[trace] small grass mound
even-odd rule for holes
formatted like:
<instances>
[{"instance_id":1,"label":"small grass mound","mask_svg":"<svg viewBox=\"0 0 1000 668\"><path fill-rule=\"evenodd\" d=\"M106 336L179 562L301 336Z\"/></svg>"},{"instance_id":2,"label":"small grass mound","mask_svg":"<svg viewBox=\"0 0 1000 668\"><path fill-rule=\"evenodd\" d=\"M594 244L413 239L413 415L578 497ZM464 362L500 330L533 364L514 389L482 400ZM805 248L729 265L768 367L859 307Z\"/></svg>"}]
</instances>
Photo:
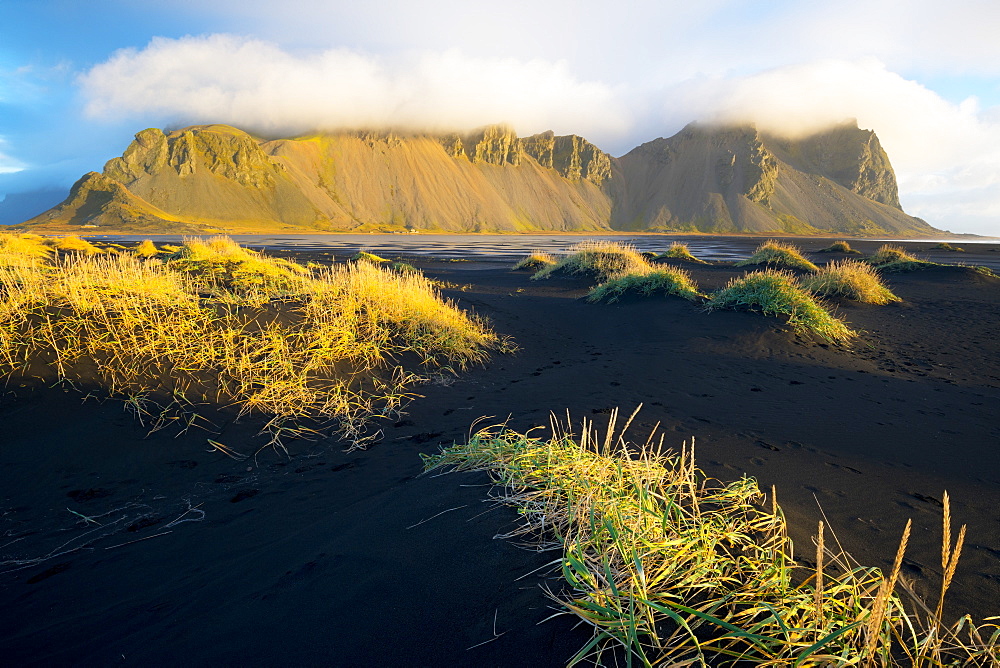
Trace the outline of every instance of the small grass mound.
<instances>
[{"instance_id":1,"label":"small grass mound","mask_svg":"<svg viewBox=\"0 0 1000 668\"><path fill-rule=\"evenodd\" d=\"M486 470L500 488L498 500L517 509L522 523L506 537L562 548L559 566L567 592L557 598L565 610L593 630L594 636L567 664L722 667L757 666L991 666L1000 658L1000 635L995 624L974 625L967 615L950 628L942 623L942 604L935 609L919 603L910 613L895 590L910 591L899 576L912 524L907 523L890 572L863 566L825 541L823 523L818 526L815 567L795 563L784 516L772 493L768 500L751 477L726 483L709 477L696 467L693 446L675 454L658 447L631 448L614 433L616 411L603 440L585 420L579 439L554 422L552 439L544 441L498 427L477 432L466 444L457 444L425 459L425 469ZM947 494L944 502L943 583L938 600L943 603L964 542L964 526L953 543ZM626 652L625 661L601 656L614 648Z\"/></svg>"},{"instance_id":2,"label":"small grass mound","mask_svg":"<svg viewBox=\"0 0 1000 668\"><path fill-rule=\"evenodd\" d=\"M834 242L828 247L819 250L818 252L831 253L856 254L860 254L860 251L852 248L847 241L841 240Z\"/></svg>"},{"instance_id":3,"label":"small grass mound","mask_svg":"<svg viewBox=\"0 0 1000 668\"><path fill-rule=\"evenodd\" d=\"M349 259L356 262L361 261L365 261L377 264L391 262L389 260L363 250L358 252Z\"/></svg>"},{"instance_id":4,"label":"small grass mound","mask_svg":"<svg viewBox=\"0 0 1000 668\"><path fill-rule=\"evenodd\" d=\"M922 260L909 253L901 246L889 244L885 244L864 260L877 267L882 271L890 273L911 271L923 269L934 265L934 263Z\"/></svg>"},{"instance_id":5,"label":"small grass mound","mask_svg":"<svg viewBox=\"0 0 1000 668\"><path fill-rule=\"evenodd\" d=\"M835 297L841 297L865 303L881 305L902 300L884 285L878 272L872 265L855 260L832 261L815 274L802 277L799 282L802 287L817 295Z\"/></svg>"},{"instance_id":6,"label":"small grass mound","mask_svg":"<svg viewBox=\"0 0 1000 668\"><path fill-rule=\"evenodd\" d=\"M950 252L966 252L963 248L951 246L950 244L945 242L941 242L932 247L931 250L945 251Z\"/></svg>"},{"instance_id":7,"label":"small grass mound","mask_svg":"<svg viewBox=\"0 0 1000 668\"><path fill-rule=\"evenodd\" d=\"M78 253L86 255L93 255L102 254L102 250L88 241L76 236L72 235L66 237L46 239L46 243L59 252L67 252Z\"/></svg>"},{"instance_id":8,"label":"small grass mound","mask_svg":"<svg viewBox=\"0 0 1000 668\"><path fill-rule=\"evenodd\" d=\"M401 261L397 261L393 262L389 265L389 268L395 271L403 273L419 273L419 270L411 264Z\"/></svg>"},{"instance_id":9,"label":"small grass mound","mask_svg":"<svg viewBox=\"0 0 1000 668\"><path fill-rule=\"evenodd\" d=\"M32 266L40 262L46 261L54 252L52 247L44 243L44 238L36 235L24 234L0 233L0 266Z\"/></svg>"},{"instance_id":10,"label":"small grass mound","mask_svg":"<svg viewBox=\"0 0 1000 668\"><path fill-rule=\"evenodd\" d=\"M197 284L196 288L201 292L238 301L252 300L261 301L291 293L300 288L302 278L310 274L310 270L296 263L280 258L267 257L256 251L242 247L230 238L219 236L204 240L200 238L186 238L178 250L167 257L167 264L172 269L187 273Z\"/></svg>"},{"instance_id":11,"label":"small grass mound","mask_svg":"<svg viewBox=\"0 0 1000 668\"><path fill-rule=\"evenodd\" d=\"M840 342L851 340L855 335L842 320L835 317L809 293L797 285L795 276L789 272L764 270L731 279L725 287L710 296L706 307L710 310L746 310L774 316L787 316L789 324L798 332L812 332L829 341Z\"/></svg>"},{"instance_id":12,"label":"small grass mound","mask_svg":"<svg viewBox=\"0 0 1000 668\"><path fill-rule=\"evenodd\" d=\"M677 296L690 300L698 299L701 295L696 284L688 272L680 269L664 267L656 267L643 274L625 274L613 277L607 281L592 288L587 297L588 302L615 302L626 294L635 294L643 296L650 296L659 294Z\"/></svg>"},{"instance_id":13,"label":"small grass mound","mask_svg":"<svg viewBox=\"0 0 1000 668\"><path fill-rule=\"evenodd\" d=\"M150 239L146 239L141 242L133 251L136 256L146 259L156 257L161 253Z\"/></svg>"},{"instance_id":14,"label":"small grass mound","mask_svg":"<svg viewBox=\"0 0 1000 668\"><path fill-rule=\"evenodd\" d=\"M547 265L532 276L532 280L546 279L554 275L586 276L601 281L605 281L615 276L630 274L647 274L652 268L651 264L633 247L625 244L603 241L588 241L578 244L572 248L570 254L552 265Z\"/></svg>"},{"instance_id":15,"label":"small grass mound","mask_svg":"<svg viewBox=\"0 0 1000 668\"><path fill-rule=\"evenodd\" d=\"M811 272L817 271L818 267L804 257L796 246L774 240L768 240L757 248L755 252L750 258L736 263L737 267L756 265L765 265L776 268L797 270Z\"/></svg>"},{"instance_id":16,"label":"small grass mound","mask_svg":"<svg viewBox=\"0 0 1000 668\"><path fill-rule=\"evenodd\" d=\"M692 254L686 244L679 242L673 242L667 251L659 255L656 259L660 260L665 259L676 259L696 263L707 264L707 262L698 258Z\"/></svg>"},{"instance_id":17,"label":"small grass mound","mask_svg":"<svg viewBox=\"0 0 1000 668\"><path fill-rule=\"evenodd\" d=\"M531 254L518 261L512 268L513 271L530 271L537 272L543 268L557 264L557 260L550 254L540 251L533 251Z\"/></svg>"}]
</instances>

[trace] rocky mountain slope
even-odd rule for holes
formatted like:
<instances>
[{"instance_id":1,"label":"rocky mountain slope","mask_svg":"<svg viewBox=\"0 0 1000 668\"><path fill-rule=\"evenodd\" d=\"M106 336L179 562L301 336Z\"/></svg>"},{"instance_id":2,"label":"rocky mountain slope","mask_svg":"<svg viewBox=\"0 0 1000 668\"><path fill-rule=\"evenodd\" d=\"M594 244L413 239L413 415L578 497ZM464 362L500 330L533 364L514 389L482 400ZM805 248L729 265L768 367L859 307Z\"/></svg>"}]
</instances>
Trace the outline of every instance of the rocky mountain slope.
<instances>
[{"instance_id":1,"label":"rocky mountain slope","mask_svg":"<svg viewBox=\"0 0 1000 668\"><path fill-rule=\"evenodd\" d=\"M398 231L485 232L650 230L654 231L927 235L939 231L901 211L892 167L875 134L850 123L798 141L765 135L750 127L714 127L692 124L670 139L654 139L616 160L580 136L546 133L520 138L507 126L490 126L466 135L404 135L391 132L343 132L267 141L226 125L195 126L167 133L153 127L138 133L121 157L110 160L101 174L91 172L79 180L65 201L21 226L40 231L166 233L296 231Z\"/></svg>"}]
</instances>

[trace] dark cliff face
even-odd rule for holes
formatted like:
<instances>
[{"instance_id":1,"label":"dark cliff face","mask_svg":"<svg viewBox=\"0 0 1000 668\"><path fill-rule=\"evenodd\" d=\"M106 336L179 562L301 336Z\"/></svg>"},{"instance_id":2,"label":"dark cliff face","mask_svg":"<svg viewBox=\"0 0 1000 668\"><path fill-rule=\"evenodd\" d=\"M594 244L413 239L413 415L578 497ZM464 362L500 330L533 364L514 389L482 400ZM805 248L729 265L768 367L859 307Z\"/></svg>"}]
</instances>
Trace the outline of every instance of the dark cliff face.
<instances>
[{"instance_id":1,"label":"dark cliff face","mask_svg":"<svg viewBox=\"0 0 1000 668\"><path fill-rule=\"evenodd\" d=\"M520 139L507 125L488 126L466 134L428 135L365 131L333 133L266 141L226 125L195 126L167 133L155 128L140 131L121 156L107 162L103 174L89 173L62 204L28 222L39 229L64 231L84 224L108 230L210 231L385 231L406 229L452 231L585 231L635 230L778 234L930 235L938 231L901 211L892 167L875 134L849 123L797 140L763 134L751 126L689 125L674 136L645 143L616 160L582 137L545 132Z\"/></svg>"}]
</instances>

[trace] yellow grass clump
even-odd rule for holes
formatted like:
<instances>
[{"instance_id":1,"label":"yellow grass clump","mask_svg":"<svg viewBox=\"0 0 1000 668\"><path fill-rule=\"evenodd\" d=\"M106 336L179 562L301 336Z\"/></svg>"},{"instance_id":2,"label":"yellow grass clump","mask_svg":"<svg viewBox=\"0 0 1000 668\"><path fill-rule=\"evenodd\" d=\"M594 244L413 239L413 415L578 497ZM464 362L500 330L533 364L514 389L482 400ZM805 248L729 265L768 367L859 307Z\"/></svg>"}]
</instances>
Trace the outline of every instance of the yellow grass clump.
<instances>
[{"instance_id":1,"label":"yellow grass clump","mask_svg":"<svg viewBox=\"0 0 1000 668\"><path fill-rule=\"evenodd\" d=\"M799 282L802 287L821 296L842 297L860 302L881 305L902 300L885 286L878 272L872 265L855 260L832 261L815 274L802 277Z\"/></svg>"},{"instance_id":2,"label":"yellow grass clump","mask_svg":"<svg viewBox=\"0 0 1000 668\"><path fill-rule=\"evenodd\" d=\"M102 254L102 250L88 241L74 235L58 238L49 238L44 241L59 252L68 252L79 253L87 255L93 255Z\"/></svg>"},{"instance_id":3,"label":"yellow grass clump","mask_svg":"<svg viewBox=\"0 0 1000 668\"><path fill-rule=\"evenodd\" d=\"M582 242L570 249L570 253L554 264L544 266L532 276L532 280L545 279L555 275L580 275L603 281L619 275L648 273L652 266L633 246L603 240Z\"/></svg>"},{"instance_id":4,"label":"yellow grass clump","mask_svg":"<svg viewBox=\"0 0 1000 668\"><path fill-rule=\"evenodd\" d=\"M842 240L834 242L828 247L819 250L818 252L833 253L856 254L860 254L860 251L853 249L847 241Z\"/></svg>"},{"instance_id":5,"label":"yellow grass clump","mask_svg":"<svg viewBox=\"0 0 1000 668\"><path fill-rule=\"evenodd\" d=\"M557 260L550 254L540 251L533 251L532 253L518 261L513 265L512 270L516 271L520 271L524 270L536 272L546 267L557 264Z\"/></svg>"},{"instance_id":6,"label":"yellow grass clump","mask_svg":"<svg viewBox=\"0 0 1000 668\"><path fill-rule=\"evenodd\" d=\"M566 612L593 629L594 637L567 664L589 661L605 666L602 655L615 647L625 652L627 665L724 667L778 666L996 666L1000 656L1000 629L993 623L976 627L967 615L951 627L942 623L942 603L952 578L964 538L964 526L953 544L946 499L943 559L945 576L936 610L919 602L910 612L896 590L908 589L899 577L910 529L908 522L890 572L863 566L825 543L820 524L815 568L795 563L784 516L772 492L768 500L751 477L726 483L708 477L695 465L693 445L676 454L650 444L636 450L614 435L615 413L603 440L585 420L579 439L553 420L553 438L544 441L498 427L477 432L467 444L457 444L425 460L426 469L487 470L503 491L500 500L518 509L522 523L506 537L533 540L562 549L558 567L569 591L557 597Z\"/></svg>"},{"instance_id":7,"label":"yellow grass clump","mask_svg":"<svg viewBox=\"0 0 1000 668\"><path fill-rule=\"evenodd\" d=\"M2 232L0 236L0 266L32 266L49 258L54 251L51 246L46 244L44 238L37 235L27 234L17 234Z\"/></svg>"},{"instance_id":8,"label":"yellow grass clump","mask_svg":"<svg viewBox=\"0 0 1000 668\"><path fill-rule=\"evenodd\" d=\"M658 294L678 296L690 300L698 299L701 295L696 284L688 272L681 269L659 266L661 267L650 267L648 271L641 273L620 274L612 277L591 289L586 298L590 301L597 302L601 301L614 302L627 293L643 296L650 296Z\"/></svg>"},{"instance_id":9,"label":"yellow grass clump","mask_svg":"<svg viewBox=\"0 0 1000 668\"><path fill-rule=\"evenodd\" d=\"M151 239L146 239L141 242L133 251L136 256L147 259L157 257L160 253Z\"/></svg>"},{"instance_id":10,"label":"yellow grass clump","mask_svg":"<svg viewBox=\"0 0 1000 668\"><path fill-rule=\"evenodd\" d=\"M98 383L117 396L164 395L239 406L241 412L267 415L266 430L277 444L282 437L312 433L308 424L333 425L347 438L359 438L372 416L393 414L407 397L415 376L399 367L408 359L428 369L460 369L482 361L501 343L484 322L442 299L430 282L419 273L400 273L364 262L311 271L287 261L267 258L219 238L208 241L189 240L168 263L147 263L130 254L91 256L71 254L45 265L0 267L0 376L25 371L54 373L58 378Z\"/></svg>"},{"instance_id":11,"label":"yellow grass clump","mask_svg":"<svg viewBox=\"0 0 1000 668\"><path fill-rule=\"evenodd\" d=\"M796 246L774 240L769 240L759 246L750 258L736 263L736 266L765 265L776 268L814 272L818 270L817 266L804 257Z\"/></svg>"},{"instance_id":12,"label":"yellow grass clump","mask_svg":"<svg viewBox=\"0 0 1000 668\"><path fill-rule=\"evenodd\" d=\"M707 262L698 258L691 253L687 245L683 243L674 241L667 251L657 257L657 259L676 259L703 264L707 264Z\"/></svg>"}]
</instances>

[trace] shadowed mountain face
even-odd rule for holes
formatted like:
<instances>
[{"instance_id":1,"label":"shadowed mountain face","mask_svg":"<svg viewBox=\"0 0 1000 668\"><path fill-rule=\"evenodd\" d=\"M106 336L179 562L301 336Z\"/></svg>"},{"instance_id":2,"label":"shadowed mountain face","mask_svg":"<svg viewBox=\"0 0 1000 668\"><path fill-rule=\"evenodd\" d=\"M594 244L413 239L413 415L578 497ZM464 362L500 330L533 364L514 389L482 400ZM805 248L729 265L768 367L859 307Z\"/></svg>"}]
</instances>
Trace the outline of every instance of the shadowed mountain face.
<instances>
[{"instance_id":1,"label":"shadowed mountain face","mask_svg":"<svg viewBox=\"0 0 1000 668\"><path fill-rule=\"evenodd\" d=\"M581 137L547 132L521 139L506 126L491 126L467 135L401 135L389 132L345 132L267 141L225 125L195 126L166 134L157 129L142 130L121 157L108 161L102 174L86 174L63 203L24 224L37 231L79 231L84 225L96 232L132 232L395 231L403 229L452 232L667 230L708 232L889 234L904 235L933 234L939 231L900 210L894 173L875 135L851 123L797 141L767 136L750 127L711 127L692 124L675 136L646 143L616 160Z\"/></svg>"}]
</instances>

